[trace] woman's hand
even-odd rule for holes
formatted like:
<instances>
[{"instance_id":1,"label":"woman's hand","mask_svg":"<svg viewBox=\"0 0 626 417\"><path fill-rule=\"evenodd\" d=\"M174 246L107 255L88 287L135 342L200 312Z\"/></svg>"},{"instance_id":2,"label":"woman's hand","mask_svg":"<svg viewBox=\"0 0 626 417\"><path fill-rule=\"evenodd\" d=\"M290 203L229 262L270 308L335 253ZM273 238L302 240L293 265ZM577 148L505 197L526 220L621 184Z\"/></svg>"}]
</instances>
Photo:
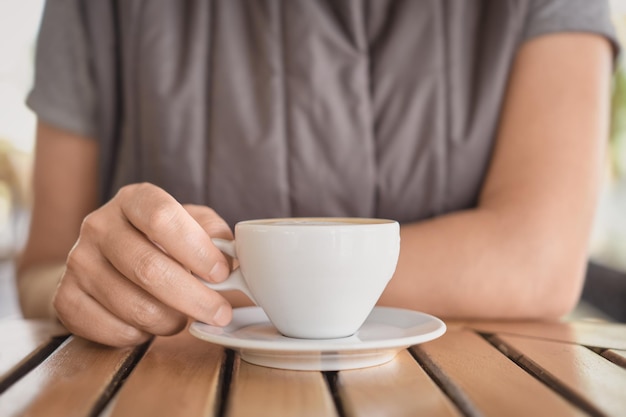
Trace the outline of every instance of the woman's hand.
<instances>
[{"instance_id":1,"label":"woman's hand","mask_svg":"<svg viewBox=\"0 0 626 417\"><path fill-rule=\"evenodd\" d=\"M232 232L224 220L208 207L188 205L184 207L163 190L151 184L134 184L122 188L112 200L86 217L82 224L79 237L69 254L65 272L59 285L53 302L59 318L72 333L112 346L125 346L139 344L154 335L170 335L181 331L186 325L188 317L217 325L226 325L232 318L231 306L221 295L205 286L190 271L207 281L218 282L226 279L230 270L229 260L210 242L212 237L233 239Z\"/></svg>"}]
</instances>

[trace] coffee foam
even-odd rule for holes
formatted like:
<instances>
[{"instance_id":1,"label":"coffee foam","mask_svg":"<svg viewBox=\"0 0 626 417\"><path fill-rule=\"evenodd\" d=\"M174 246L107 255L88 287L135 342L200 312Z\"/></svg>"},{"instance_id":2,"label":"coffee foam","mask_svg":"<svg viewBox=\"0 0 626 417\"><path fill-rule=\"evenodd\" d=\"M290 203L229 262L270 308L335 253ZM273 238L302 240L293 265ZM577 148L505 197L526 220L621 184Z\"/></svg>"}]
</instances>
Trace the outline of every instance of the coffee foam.
<instances>
[{"instance_id":1,"label":"coffee foam","mask_svg":"<svg viewBox=\"0 0 626 417\"><path fill-rule=\"evenodd\" d=\"M333 221L326 221L304 220L279 220L272 222L268 222L265 224L276 225L288 225L309 226L332 225L351 225L360 224L357 222Z\"/></svg>"}]
</instances>

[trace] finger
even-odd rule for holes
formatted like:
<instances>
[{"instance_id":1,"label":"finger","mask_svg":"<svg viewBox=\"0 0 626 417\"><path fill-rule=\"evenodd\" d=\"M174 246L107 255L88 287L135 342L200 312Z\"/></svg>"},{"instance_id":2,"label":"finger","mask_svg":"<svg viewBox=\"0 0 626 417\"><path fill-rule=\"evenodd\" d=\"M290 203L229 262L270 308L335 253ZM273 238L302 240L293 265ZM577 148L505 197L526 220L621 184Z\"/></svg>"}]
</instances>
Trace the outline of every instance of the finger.
<instances>
[{"instance_id":1,"label":"finger","mask_svg":"<svg viewBox=\"0 0 626 417\"><path fill-rule=\"evenodd\" d=\"M197 320L218 325L225 325L231 320L231 305L220 295L203 284L180 264L155 246L147 237L132 227L126 227L117 230L102 237L100 244L100 250L105 257L117 271L166 305Z\"/></svg>"},{"instance_id":2,"label":"finger","mask_svg":"<svg viewBox=\"0 0 626 417\"><path fill-rule=\"evenodd\" d=\"M58 317L67 329L74 334L102 344L118 347L125 347L138 345L150 339L151 335L136 328L124 322L114 315L75 285L66 283L62 280L53 302Z\"/></svg>"},{"instance_id":3,"label":"finger","mask_svg":"<svg viewBox=\"0 0 626 417\"><path fill-rule=\"evenodd\" d=\"M177 201L163 190L151 184L135 184L121 189L119 193L119 202L122 212L129 222L183 265L207 281L218 282L223 280L228 276L229 270L228 262L224 255L213 245L208 234Z\"/></svg>"},{"instance_id":4,"label":"finger","mask_svg":"<svg viewBox=\"0 0 626 417\"><path fill-rule=\"evenodd\" d=\"M183 207L203 229L212 238L218 238L228 240L234 239L233 232L224 219L220 216L212 209L206 206L189 204L185 204Z\"/></svg>"},{"instance_id":5,"label":"finger","mask_svg":"<svg viewBox=\"0 0 626 417\"><path fill-rule=\"evenodd\" d=\"M206 206L187 204L182 206L206 232L211 238L217 238L227 240L233 240L234 236L231 229L224 219L220 216L212 209ZM224 255L228 261L229 270L232 270L233 260L229 255L224 254Z\"/></svg>"},{"instance_id":6,"label":"finger","mask_svg":"<svg viewBox=\"0 0 626 417\"><path fill-rule=\"evenodd\" d=\"M81 274L77 280L77 284L81 289L114 315L130 325L150 334L166 336L176 334L185 328L188 318L182 313L166 305L123 276L107 261L101 258L89 260L92 269L89 273ZM80 279L87 276L89 279Z\"/></svg>"}]
</instances>

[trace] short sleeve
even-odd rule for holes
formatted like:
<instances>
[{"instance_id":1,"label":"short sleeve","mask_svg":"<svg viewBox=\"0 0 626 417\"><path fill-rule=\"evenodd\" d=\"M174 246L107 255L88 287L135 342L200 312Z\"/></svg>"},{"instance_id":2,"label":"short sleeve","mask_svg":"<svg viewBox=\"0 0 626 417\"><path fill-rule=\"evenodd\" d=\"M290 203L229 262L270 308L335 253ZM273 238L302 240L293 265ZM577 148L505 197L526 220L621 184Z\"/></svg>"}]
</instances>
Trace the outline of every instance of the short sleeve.
<instances>
[{"instance_id":1,"label":"short sleeve","mask_svg":"<svg viewBox=\"0 0 626 417\"><path fill-rule=\"evenodd\" d=\"M597 34L605 37L611 44L616 57L621 49L611 21L610 7L607 0L533 0L530 4L522 41L546 34L560 32L585 32Z\"/></svg>"},{"instance_id":2,"label":"short sleeve","mask_svg":"<svg viewBox=\"0 0 626 417\"><path fill-rule=\"evenodd\" d=\"M35 112L39 119L59 128L78 134L92 137L96 136L96 108L94 83L90 69L90 61L88 43L80 6L77 0L46 0L36 48L34 85L26 100L27 105Z\"/></svg>"}]
</instances>

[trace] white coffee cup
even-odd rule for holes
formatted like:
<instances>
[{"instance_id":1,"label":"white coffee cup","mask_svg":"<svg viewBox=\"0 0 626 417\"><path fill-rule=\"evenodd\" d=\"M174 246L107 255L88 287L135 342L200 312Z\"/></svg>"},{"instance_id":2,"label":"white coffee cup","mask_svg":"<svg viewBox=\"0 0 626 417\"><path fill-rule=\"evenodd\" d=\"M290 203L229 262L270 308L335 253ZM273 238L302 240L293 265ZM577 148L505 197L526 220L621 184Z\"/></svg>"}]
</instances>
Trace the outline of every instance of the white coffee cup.
<instances>
[{"instance_id":1,"label":"white coffee cup","mask_svg":"<svg viewBox=\"0 0 626 417\"><path fill-rule=\"evenodd\" d=\"M395 271L400 248L399 224L393 220L352 218L286 218L244 221L235 225L235 241L212 240L220 250L238 259L239 265L223 283L206 285L218 291L236 289L246 294L263 309L273 324L283 335L296 338L321 339L346 337L352 335L360 328L375 305Z\"/></svg>"}]
</instances>

